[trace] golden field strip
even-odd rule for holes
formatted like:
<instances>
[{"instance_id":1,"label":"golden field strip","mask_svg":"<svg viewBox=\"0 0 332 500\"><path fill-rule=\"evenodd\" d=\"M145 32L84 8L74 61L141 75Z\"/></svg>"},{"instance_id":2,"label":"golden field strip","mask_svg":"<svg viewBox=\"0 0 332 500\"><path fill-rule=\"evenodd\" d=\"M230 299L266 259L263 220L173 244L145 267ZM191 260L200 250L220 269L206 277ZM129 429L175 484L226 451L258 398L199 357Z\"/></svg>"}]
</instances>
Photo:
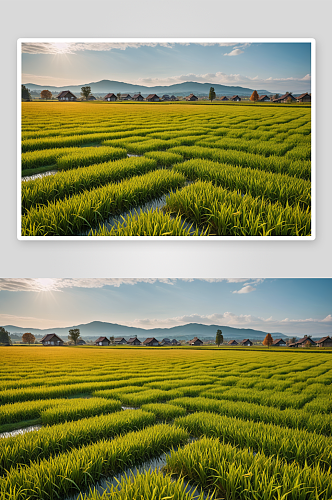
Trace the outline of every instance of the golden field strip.
<instances>
[{"instance_id":1,"label":"golden field strip","mask_svg":"<svg viewBox=\"0 0 332 500\"><path fill-rule=\"evenodd\" d=\"M39 424L41 429L0 438L0 498L7 500L33 500L78 498L87 500L112 499L134 500L140 498L191 500L205 498L235 500L331 500L332 428L332 360L330 351L274 349L212 349L109 347L68 347L15 346L0 348L0 433L10 426L17 429ZM133 474L135 467L162 456L164 466L162 470L146 470ZM106 486L107 481L120 474L120 483Z\"/></svg>"},{"instance_id":2,"label":"golden field strip","mask_svg":"<svg viewBox=\"0 0 332 500\"><path fill-rule=\"evenodd\" d=\"M301 106L209 104L145 103L32 103L22 103L22 174L25 178L21 189L22 207L21 236L311 236L311 108ZM30 179L25 177L53 170L56 174Z\"/></svg>"}]
</instances>

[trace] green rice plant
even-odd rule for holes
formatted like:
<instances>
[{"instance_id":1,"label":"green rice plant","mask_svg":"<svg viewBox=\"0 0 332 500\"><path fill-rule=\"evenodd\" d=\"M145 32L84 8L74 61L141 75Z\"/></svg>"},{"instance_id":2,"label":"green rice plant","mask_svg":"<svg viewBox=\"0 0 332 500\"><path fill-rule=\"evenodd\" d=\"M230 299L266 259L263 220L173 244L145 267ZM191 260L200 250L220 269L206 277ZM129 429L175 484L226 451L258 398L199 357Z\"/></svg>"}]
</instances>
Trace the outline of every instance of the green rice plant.
<instances>
[{"instance_id":1,"label":"green rice plant","mask_svg":"<svg viewBox=\"0 0 332 500\"><path fill-rule=\"evenodd\" d=\"M21 160L22 170L29 169L33 169L38 167L56 164L58 158L65 155L72 154L80 153L81 148L67 147L69 148L57 148L44 150L38 150L30 152L22 153Z\"/></svg>"},{"instance_id":2,"label":"green rice plant","mask_svg":"<svg viewBox=\"0 0 332 500\"><path fill-rule=\"evenodd\" d=\"M133 386L135 385L131 386L125 386L114 389L104 390L98 390L93 392L93 396L99 398L121 399L121 395L124 394L134 393L144 391L146 390L146 387L138 386Z\"/></svg>"},{"instance_id":3,"label":"green rice plant","mask_svg":"<svg viewBox=\"0 0 332 500\"><path fill-rule=\"evenodd\" d=\"M132 407L139 407L144 404L160 401L166 401L170 399L181 397L184 393L179 389L173 389L168 391L164 391L159 389L148 389L137 393L119 394L119 398L123 404Z\"/></svg>"},{"instance_id":4,"label":"green rice plant","mask_svg":"<svg viewBox=\"0 0 332 500\"><path fill-rule=\"evenodd\" d=\"M272 202L279 202L283 205L291 205L299 203L302 207L306 208L311 205L311 183L302 179L298 179L287 175L258 171L250 168L236 167L230 165L217 163L212 161L199 159L192 159L174 166L173 170L181 173L189 179L194 181L198 180L211 181L216 186L220 186L226 189L239 191L242 194L249 194L254 197L263 197L268 199Z\"/></svg>"},{"instance_id":5,"label":"green rice plant","mask_svg":"<svg viewBox=\"0 0 332 500\"><path fill-rule=\"evenodd\" d=\"M304 410L309 412L312 413L331 414L332 412L332 396L330 392L330 388L328 388L329 393L320 396L313 399L305 404L304 409Z\"/></svg>"},{"instance_id":6,"label":"green rice plant","mask_svg":"<svg viewBox=\"0 0 332 500\"><path fill-rule=\"evenodd\" d=\"M36 205L45 205L56 200L62 199L84 191L99 187L112 182L116 182L137 175L141 175L153 170L157 169L157 162L151 159L130 157L130 158L99 164L58 173L53 176L49 176L22 183L21 191L22 201L22 211L24 212L32 207Z\"/></svg>"},{"instance_id":7,"label":"green rice plant","mask_svg":"<svg viewBox=\"0 0 332 500\"><path fill-rule=\"evenodd\" d=\"M288 498L294 500L330 500L332 493L331 468L325 473L321 471L319 467L300 466L295 462L288 464L283 460L273 456L269 457L262 453L253 454L251 449L242 449L221 443L217 440L212 438L202 438L202 439L186 446L176 451L172 451L170 456L166 456L167 464L165 468L167 473L173 473L186 478L201 486L204 490L216 488L218 497L234 500L250 500L254 498L261 500L279 500Z\"/></svg>"},{"instance_id":8,"label":"green rice plant","mask_svg":"<svg viewBox=\"0 0 332 500\"><path fill-rule=\"evenodd\" d=\"M122 218L124 222L117 222L115 226L109 229L104 226L100 226L98 230L89 232L89 236L174 236L204 236L207 234L204 231L200 231L192 225L188 225L185 221L182 221L180 216L175 217L171 217L165 214L158 209L155 210L151 209L146 212L133 214Z\"/></svg>"},{"instance_id":9,"label":"green rice plant","mask_svg":"<svg viewBox=\"0 0 332 500\"><path fill-rule=\"evenodd\" d=\"M182 416L186 414L186 409L171 404L161 403L151 403L149 404L145 404L140 407L144 411L152 412L158 420L171 421L175 418ZM181 424L179 425L184 427Z\"/></svg>"},{"instance_id":10,"label":"green rice plant","mask_svg":"<svg viewBox=\"0 0 332 500\"><path fill-rule=\"evenodd\" d=\"M223 390L221 395L219 388L210 390L205 392L203 396L219 399L219 398L224 399L245 401L270 406L277 407L281 409L292 408L300 409L307 403L312 400L314 396L309 393L293 394L295 393L278 392L274 390L268 390L266 389L262 391L253 389L249 391L246 389L238 387L234 387L227 390Z\"/></svg>"},{"instance_id":11,"label":"green rice plant","mask_svg":"<svg viewBox=\"0 0 332 500\"><path fill-rule=\"evenodd\" d=\"M303 160L294 160L290 158L275 156L263 157L265 156L240 151L228 150L195 146L183 146L171 148L169 152L179 153L186 159L201 158L208 159L222 163L226 163L238 166L261 170L269 172L285 174L306 180L310 180L311 176L311 162Z\"/></svg>"},{"instance_id":12,"label":"green rice plant","mask_svg":"<svg viewBox=\"0 0 332 500\"><path fill-rule=\"evenodd\" d=\"M192 398L188 397L184 397L172 400L172 405L177 405L182 407L191 412L201 411L212 412L233 417L237 417L258 422L272 423L276 425L288 427L296 429L304 429L318 434L331 435L332 429L332 419L330 415L318 414L316 415L302 409L298 410L289 408L282 410L274 407L240 401L220 400L215 400L207 398L202 395L199 397Z\"/></svg>"},{"instance_id":13,"label":"green rice plant","mask_svg":"<svg viewBox=\"0 0 332 500\"><path fill-rule=\"evenodd\" d=\"M199 146L207 146L215 148L226 149L226 150L231 149L238 151L244 151L249 153L263 155L261 156L268 157L274 155L278 156L282 156L290 150L294 146L288 142L278 143L274 143L270 141L264 141L252 139L248 140L243 138L240 139L232 138L228 136L218 141L213 141L210 143L206 140L201 142L197 140L196 145ZM310 155L308 159L310 160Z\"/></svg>"},{"instance_id":14,"label":"green rice plant","mask_svg":"<svg viewBox=\"0 0 332 500\"><path fill-rule=\"evenodd\" d=\"M70 135L64 137L60 136L45 138L32 139L22 140L22 152L33 151L61 147L80 146L84 144L92 143L96 142L97 143L110 138L110 132L106 132L102 133L98 133L82 135ZM131 135L131 131L127 133Z\"/></svg>"},{"instance_id":15,"label":"green rice plant","mask_svg":"<svg viewBox=\"0 0 332 500\"><path fill-rule=\"evenodd\" d=\"M57 158L57 168L61 170L71 169L79 167L86 167L93 164L100 163L117 160L127 157L126 149L117 148L113 148L108 146L101 146L99 147L92 147L80 148L80 151L72 154L68 154Z\"/></svg>"},{"instance_id":16,"label":"green rice plant","mask_svg":"<svg viewBox=\"0 0 332 500\"><path fill-rule=\"evenodd\" d=\"M309 209L303 211L299 205L288 206L288 203L285 207L277 203L271 203L262 198L254 198L247 194L242 196L235 191L230 192L220 187L215 187L209 182L198 181L193 184L170 194L166 197L165 211L182 216L189 221L196 224L204 229L209 229L209 235L226 236L309 236L311 232L311 215Z\"/></svg>"},{"instance_id":17,"label":"green rice plant","mask_svg":"<svg viewBox=\"0 0 332 500\"><path fill-rule=\"evenodd\" d=\"M153 413L139 410L128 410L106 415L100 415L75 421L66 422L59 425L48 426L44 427L38 431L31 432L11 437L0 439L0 472L8 471L12 468L15 468L17 464L23 465L24 464L28 465L33 461L39 461L45 458L98 441L102 439L110 439L115 436L119 435L153 425L156 419ZM0 492L1 490L1 479L0 481Z\"/></svg>"},{"instance_id":18,"label":"green rice plant","mask_svg":"<svg viewBox=\"0 0 332 500\"><path fill-rule=\"evenodd\" d=\"M42 425L52 425L67 421L78 420L84 417L90 417L96 415L118 411L121 409L121 404L117 401L109 399L97 398L90 398L88 399L79 398L72 400L66 400L56 406L44 410L41 414Z\"/></svg>"},{"instance_id":19,"label":"green rice plant","mask_svg":"<svg viewBox=\"0 0 332 500\"><path fill-rule=\"evenodd\" d=\"M295 461L302 466L308 465L313 466L319 465L323 470L327 470L332 462L332 438L303 430L291 429L275 425L249 421L234 417L222 416L211 413L200 412L175 419L174 424L184 428L192 435L196 437L204 436L217 438L222 442L264 453L271 456L277 456L289 462Z\"/></svg>"},{"instance_id":20,"label":"green rice plant","mask_svg":"<svg viewBox=\"0 0 332 500\"><path fill-rule=\"evenodd\" d=\"M176 187L185 184L185 179L182 175L165 170L159 170L140 176L133 177L116 184L111 184L75 195L70 198L53 203L44 208L39 210L32 208L22 219L22 235L28 236L45 235L71 235L97 224L111 215L127 210L134 206L158 197Z\"/></svg>"},{"instance_id":21,"label":"green rice plant","mask_svg":"<svg viewBox=\"0 0 332 500\"><path fill-rule=\"evenodd\" d=\"M89 494L84 495L81 493L78 500L136 500L140 499L161 500L171 499L174 500L209 500L209 497L206 497L203 492L197 493L197 488L187 491L183 478L175 481L168 475L164 475L161 471L153 471L149 470L142 473L138 472L133 475L129 475L125 474L121 479L116 486L111 485L109 489L103 493L99 493L96 489L90 489Z\"/></svg>"},{"instance_id":22,"label":"green rice plant","mask_svg":"<svg viewBox=\"0 0 332 500\"><path fill-rule=\"evenodd\" d=\"M0 404L0 425L40 418L42 412L49 408L55 407L57 404L61 404L64 401L60 399L50 399L46 400L28 401L6 404Z\"/></svg>"},{"instance_id":23,"label":"green rice plant","mask_svg":"<svg viewBox=\"0 0 332 500\"><path fill-rule=\"evenodd\" d=\"M180 163L183 159L182 155L177 154L163 151L152 151L150 152L144 153L144 156L151 159L155 160L158 164L159 165L166 167L170 167L176 163Z\"/></svg>"},{"instance_id":24,"label":"green rice plant","mask_svg":"<svg viewBox=\"0 0 332 500\"><path fill-rule=\"evenodd\" d=\"M305 144L301 144L296 146L292 149L286 153L286 157L289 158L299 160L310 160L311 158L311 146L310 142Z\"/></svg>"},{"instance_id":25,"label":"green rice plant","mask_svg":"<svg viewBox=\"0 0 332 500\"><path fill-rule=\"evenodd\" d=\"M142 142L126 143L126 148L128 152L138 154L144 154L144 153L157 150L162 149L173 146L174 145L169 142L171 141L165 141L158 139L150 139Z\"/></svg>"},{"instance_id":26,"label":"green rice plant","mask_svg":"<svg viewBox=\"0 0 332 500\"><path fill-rule=\"evenodd\" d=\"M165 424L161 424L136 432L130 432L124 436L117 437L112 440L103 440L65 453L61 453L56 456L33 463L28 467L20 469L11 469L5 478L0 478L0 496L9 500L51 500L63 497L88 487L98 481L101 477L124 469L151 458L169 450L173 447L186 443L189 435L182 429ZM150 413L150 417L155 417Z\"/></svg>"}]
</instances>

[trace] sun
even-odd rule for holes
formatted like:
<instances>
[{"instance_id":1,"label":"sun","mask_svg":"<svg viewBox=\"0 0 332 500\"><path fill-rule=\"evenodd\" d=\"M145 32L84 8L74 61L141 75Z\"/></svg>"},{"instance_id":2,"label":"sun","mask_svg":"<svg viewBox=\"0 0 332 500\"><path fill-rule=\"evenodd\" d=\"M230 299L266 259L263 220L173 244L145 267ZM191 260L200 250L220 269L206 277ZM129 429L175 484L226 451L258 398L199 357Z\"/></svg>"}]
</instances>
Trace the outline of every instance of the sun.
<instances>
[{"instance_id":1,"label":"sun","mask_svg":"<svg viewBox=\"0 0 332 500\"><path fill-rule=\"evenodd\" d=\"M47 278L39 278L34 280L38 286L39 290L44 292L53 290L55 285L56 281L55 279Z\"/></svg>"},{"instance_id":2,"label":"sun","mask_svg":"<svg viewBox=\"0 0 332 500\"><path fill-rule=\"evenodd\" d=\"M55 49L57 54L63 54L67 53L69 48L69 44L67 43L60 43L56 42L52 44Z\"/></svg>"}]
</instances>

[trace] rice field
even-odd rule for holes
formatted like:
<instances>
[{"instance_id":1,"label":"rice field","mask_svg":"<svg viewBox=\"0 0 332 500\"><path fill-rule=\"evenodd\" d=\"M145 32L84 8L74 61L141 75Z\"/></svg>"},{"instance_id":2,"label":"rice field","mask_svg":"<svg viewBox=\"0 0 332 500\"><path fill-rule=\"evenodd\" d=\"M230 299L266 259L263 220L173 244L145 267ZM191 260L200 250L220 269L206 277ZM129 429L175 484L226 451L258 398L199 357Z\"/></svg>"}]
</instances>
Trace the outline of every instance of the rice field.
<instances>
[{"instance_id":1,"label":"rice field","mask_svg":"<svg viewBox=\"0 0 332 500\"><path fill-rule=\"evenodd\" d=\"M151 237L293 237L312 236L311 106L287 105L186 104L143 103L22 103L21 210L19 235L23 237Z\"/></svg>"},{"instance_id":2,"label":"rice field","mask_svg":"<svg viewBox=\"0 0 332 500\"><path fill-rule=\"evenodd\" d=\"M0 347L1 364L0 371L0 498L6 500L136 500L146 498L157 500L221 500L330 500L332 496L331 466L332 462L332 401L331 397L332 361L330 353L307 350L267 350L195 349L131 348L126 349L83 347ZM41 425L28 432L3 437L1 433L9 424L23 430L37 422Z\"/></svg>"}]
</instances>

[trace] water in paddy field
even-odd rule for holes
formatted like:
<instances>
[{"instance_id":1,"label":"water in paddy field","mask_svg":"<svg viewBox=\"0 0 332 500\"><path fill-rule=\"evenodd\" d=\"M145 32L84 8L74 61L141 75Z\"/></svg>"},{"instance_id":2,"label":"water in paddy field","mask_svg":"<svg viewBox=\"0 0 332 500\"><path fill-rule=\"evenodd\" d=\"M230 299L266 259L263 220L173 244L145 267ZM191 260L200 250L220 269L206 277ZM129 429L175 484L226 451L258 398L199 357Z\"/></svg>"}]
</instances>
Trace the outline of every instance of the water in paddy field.
<instances>
[{"instance_id":1,"label":"water in paddy field","mask_svg":"<svg viewBox=\"0 0 332 500\"><path fill-rule=\"evenodd\" d=\"M143 473L149 470L151 471L161 471L166 464L166 457L172 452L167 452L160 455L159 457L151 459L131 469L130 468L126 469L122 472L103 480L91 487L91 489L96 491L102 495L105 491L109 493L111 485L116 486L125 476L130 477L135 477L139 473ZM189 482L184 480L183 484L185 493L193 492L196 488L194 499L199 497L203 490L198 486L190 484ZM216 497L208 496L208 493L203 492L203 496L204 500L212 500ZM67 500L78 500L79 496L76 494L64 499ZM86 492L90 491L89 487ZM173 481L176 481L175 476ZM173 449L176 451L177 447Z\"/></svg>"},{"instance_id":2,"label":"water in paddy field","mask_svg":"<svg viewBox=\"0 0 332 500\"><path fill-rule=\"evenodd\" d=\"M22 182L24 182L41 178L46 176L53 175L54 175L59 172L56 170L51 170L49 171L48 171L36 174L29 176L22 177Z\"/></svg>"},{"instance_id":3,"label":"water in paddy field","mask_svg":"<svg viewBox=\"0 0 332 500\"><path fill-rule=\"evenodd\" d=\"M0 433L0 439L3 438L13 437L21 434L21 435L26 433L29 432L36 431L40 430L42 426L40 425L33 425L35 426L31 426L23 428L8 432Z\"/></svg>"}]
</instances>

